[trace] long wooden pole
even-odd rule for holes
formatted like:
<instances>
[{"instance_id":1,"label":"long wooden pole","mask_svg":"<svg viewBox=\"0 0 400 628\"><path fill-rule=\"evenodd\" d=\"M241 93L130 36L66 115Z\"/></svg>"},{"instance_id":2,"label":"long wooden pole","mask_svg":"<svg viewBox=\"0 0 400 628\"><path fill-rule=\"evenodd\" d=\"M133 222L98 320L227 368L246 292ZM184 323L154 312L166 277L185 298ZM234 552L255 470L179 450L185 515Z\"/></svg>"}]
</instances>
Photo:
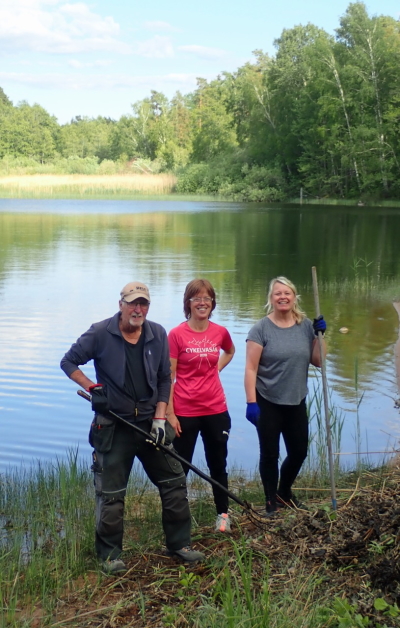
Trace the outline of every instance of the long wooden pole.
<instances>
[{"instance_id":1,"label":"long wooden pole","mask_svg":"<svg viewBox=\"0 0 400 628\"><path fill-rule=\"evenodd\" d=\"M336 512L337 506L336 493L332 447L328 397L325 354L323 346L323 336L322 332L318 332L318 338L321 360L321 369L323 389L324 405L325 415L326 435L330 479L331 491L332 507ZM320 316L320 310L319 297L316 266L312 266L312 274L314 298L316 317Z\"/></svg>"}]
</instances>

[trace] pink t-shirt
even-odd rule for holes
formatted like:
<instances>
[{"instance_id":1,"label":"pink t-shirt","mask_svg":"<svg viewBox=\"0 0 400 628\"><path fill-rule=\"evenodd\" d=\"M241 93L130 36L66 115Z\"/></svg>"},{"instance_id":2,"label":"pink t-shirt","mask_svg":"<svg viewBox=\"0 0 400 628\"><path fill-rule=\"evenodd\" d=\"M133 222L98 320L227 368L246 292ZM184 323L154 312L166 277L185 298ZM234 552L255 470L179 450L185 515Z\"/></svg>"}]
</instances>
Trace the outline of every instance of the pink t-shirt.
<instances>
[{"instance_id":1,"label":"pink t-shirt","mask_svg":"<svg viewBox=\"0 0 400 628\"><path fill-rule=\"evenodd\" d=\"M228 409L218 370L218 363L220 350L229 351L233 343L230 335L226 328L210 321L206 331L198 332L191 329L186 321L170 331L168 338L171 358L177 359L176 378L174 389L174 410L176 415L185 416L203 416L222 413Z\"/></svg>"}]
</instances>

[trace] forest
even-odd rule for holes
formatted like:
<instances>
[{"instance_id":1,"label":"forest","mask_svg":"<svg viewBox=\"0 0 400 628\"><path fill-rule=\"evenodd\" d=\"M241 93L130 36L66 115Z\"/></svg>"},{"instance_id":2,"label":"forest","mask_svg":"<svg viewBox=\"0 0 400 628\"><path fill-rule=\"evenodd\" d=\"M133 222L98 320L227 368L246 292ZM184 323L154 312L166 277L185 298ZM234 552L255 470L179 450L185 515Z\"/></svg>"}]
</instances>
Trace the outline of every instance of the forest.
<instances>
[{"instance_id":1,"label":"forest","mask_svg":"<svg viewBox=\"0 0 400 628\"><path fill-rule=\"evenodd\" d=\"M0 176L11 173L62 173L107 174L131 171L151 173L172 172L178 176L176 191L185 194L207 193L244 201L277 201L298 197L300 188L305 198L396 199L400 191L400 22L388 16L370 16L363 2L350 3L333 36L311 23L284 30L275 42L275 56L270 56L261 50L254 50L252 60L231 73L223 72L213 81L197 78L197 88L190 94L176 93L171 99L154 90L148 97L132 104L131 112L118 120L102 117L92 118L77 116L63 126L39 104L31 105L24 101L14 105L0 87Z\"/></svg>"}]
</instances>

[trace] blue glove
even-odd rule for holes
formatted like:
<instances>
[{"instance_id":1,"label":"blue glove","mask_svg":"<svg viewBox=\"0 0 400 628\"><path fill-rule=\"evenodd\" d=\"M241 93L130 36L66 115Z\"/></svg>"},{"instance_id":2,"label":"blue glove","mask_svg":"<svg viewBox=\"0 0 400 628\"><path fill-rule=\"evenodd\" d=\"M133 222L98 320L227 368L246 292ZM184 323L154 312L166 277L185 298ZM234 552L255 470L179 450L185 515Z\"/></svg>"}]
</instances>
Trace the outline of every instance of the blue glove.
<instances>
[{"instance_id":1,"label":"blue glove","mask_svg":"<svg viewBox=\"0 0 400 628\"><path fill-rule=\"evenodd\" d=\"M323 335L324 334L327 328L326 322L325 321L322 315L321 315L314 319L313 325L314 333L317 337L320 331Z\"/></svg>"},{"instance_id":2,"label":"blue glove","mask_svg":"<svg viewBox=\"0 0 400 628\"><path fill-rule=\"evenodd\" d=\"M246 419L255 426L257 427L260 416L260 409L257 403L255 402L250 402L252 403L247 403L246 414Z\"/></svg>"}]
</instances>

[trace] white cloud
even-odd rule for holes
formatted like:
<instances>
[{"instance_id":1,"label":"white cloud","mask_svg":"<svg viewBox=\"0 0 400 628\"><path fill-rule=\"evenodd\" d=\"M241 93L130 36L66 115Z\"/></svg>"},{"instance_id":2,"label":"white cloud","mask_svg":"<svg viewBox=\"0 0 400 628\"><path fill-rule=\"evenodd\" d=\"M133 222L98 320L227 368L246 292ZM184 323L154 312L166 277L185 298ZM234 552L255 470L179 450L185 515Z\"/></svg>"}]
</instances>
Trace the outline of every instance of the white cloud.
<instances>
[{"instance_id":1,"label":"white cloud","mask_svg":"<svg viewBox=\"0 0 400 628\"><path fill-rule=\"evenodd\" d=\"M220 59L226 56L227 52L221 49L201 46L199 45L186 45L182 46L178 46L178 50L194 55L203 59L212 60Z\"/></svg>"},{"instance_id":2,"label":"white cloud","mask_svg":"<svg viewBox=\"0 0 400 628\"><path fill-rule=\"evenodd\" d=\"M91 11L88 5L82 2L63 3L58 0L1 0L0 11L0 50L13 52L21 50L57 54L70 53L75 54L83 52L102 51L125 53L131 52L131 47L118 39L120 34L120 27L111 16L104 17Z\"/></svg>"},{"instance_id":3,"label":"white cloud","mask_svg":"<svg viewBox=\"0 0 400 628\"><path fill-rule=\"evenodd\" d=\"M107 67L111 65L112 64L112 60L99 60L92 62L82 62L76 59L72 59L67 62L69 66L77 69L84 68L103 67Z\"/></svg>"},{"instance_id":4,"label":"white cloud","mask_svg":"<svg viewBox=\"0 0 400 628\"><path fill-rule=\"evenodd\" d=\"M172 32L180 32L179 29L166 22L162 21L148 21L144 23L144 27L149 30L157 31Z\"/></svg>"},{"instance_id":5,"label":"white cloud","mask_svg":"<svg viewBox=\"0 0 400 628\"><path fill-rule=\"evenodd\" d=\"M169 37L156 35L152 38L148 40L139 43L135 46L134 51L138 55L151 58L169 58L174 56L174 52L172 43Z\"/></svg>"}]
</instances>

